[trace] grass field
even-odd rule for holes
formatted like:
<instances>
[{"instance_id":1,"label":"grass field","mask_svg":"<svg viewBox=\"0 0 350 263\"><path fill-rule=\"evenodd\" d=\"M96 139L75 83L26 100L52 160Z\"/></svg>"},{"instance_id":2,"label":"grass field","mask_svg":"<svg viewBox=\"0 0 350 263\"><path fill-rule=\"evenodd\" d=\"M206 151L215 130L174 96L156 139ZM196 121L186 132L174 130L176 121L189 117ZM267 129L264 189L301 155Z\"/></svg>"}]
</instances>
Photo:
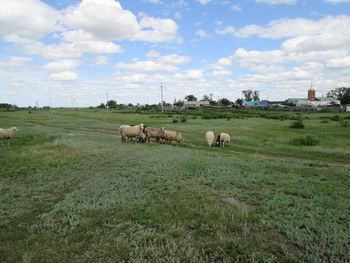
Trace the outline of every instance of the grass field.
<instances>
[{"instance_id":1,"label":"grass field","mask_svg":"<svg viewBox=\"0 0 350 263\"><path fill-rule=\"evenodd\" d=\"M150 113L144 114L83 110L53 110L49 111L32 111L0 112L0 127L16 126L20 129L12 138L9 145L0 143L0 262L350 262L350 128L339 120L350 120L350 113L323 113L303 114L305 129L290 129L295 118L269 118L269 112L264 115L240 114L238 118L205 119L190 112L180 115ZM181 131L187 144L183 147L152 144L121 143L116 129L122 124L135 124L140 122L153 127L164 127ZM231 145L225 148L210 148L205 145L204 133L209 130L231 134ZM319 140L315 146L301 146L295 143L297 139L304 138L308 135ZM180 119L184 115L187 121L174 123L172 119Z\"/></svg>"}]
</instances>

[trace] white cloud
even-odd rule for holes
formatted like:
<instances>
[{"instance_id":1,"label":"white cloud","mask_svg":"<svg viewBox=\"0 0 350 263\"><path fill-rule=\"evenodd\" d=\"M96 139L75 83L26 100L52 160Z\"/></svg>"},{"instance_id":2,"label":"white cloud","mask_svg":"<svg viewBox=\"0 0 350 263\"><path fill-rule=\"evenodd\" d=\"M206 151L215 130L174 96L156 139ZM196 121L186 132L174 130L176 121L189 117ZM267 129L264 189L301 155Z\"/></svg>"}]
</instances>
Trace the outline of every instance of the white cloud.
<instances>
[{"instance_id":1,"label":"white cloud","mask_svg":"<svg viewBox=\"0 0 350 263\"><path fill-rule=\"evenodd\" d=\"M201 29L199 29L199 30L195 32L195 36L196 35L202 38L209 38L212 36L205 31Z\"/></svg>"},{"instance_id":2,"label":"white cloud","mask_svg":"<svg viewBox=\"0 0 350 263\"><path fill-rule=\"evenodd\" d=\"M233 11L242 12L242 8L238 5L232 5L231 8Z\"/></svg>"},{"instance_id":3,"label":"white cloud","mask_svg":"<svg viewBox=\"0 0 350 263\"><path fill-rule=\"evenodd\" d=\"M57 61L49 63L43 66L44 69L48 71L59 72L74 70L79 63L79 61L75 60L57 60Z\"/></svg>"},{"instance_id":4,"label":"white cloud","mask_svg":"<svg viewBox=\"0 0 350 263\"><path fill-rule=\"evenodd\" d=\"M12 57L7 60L0 60L0 66L13 67L20 67L24 66L27 62L31 61L32 59L28 57L21 57L15 56L13 57Z\"/></svg>"},{"instance_id":5,"label":"white cloud","mask_svg":"<svg viewBox=\"0 0 350 263\"><path fill-rule=\"evenodd\" d=\"M165 19L155 18L142 14L140 21L138 22L137 18L132 12L123 9L119 2L112 0L84 0L77 5L69 7L65 12L64 19L65 24L72 28L75 28L74 33L65 33L65 39L92 40L90 39L105 40L139 40L151 42L158 42L179 40L177 33L178 28L176 23L170 19Z\"/></svg>"},{"instance_id":6,"label":"white cloud","mask_svg":"<svg viewBox=\"0 0 350 263\"><path fill-rule=\"evenodd\" d=\"M146 55L146 57L159 57L160 55L160 53L154 50L149 51Z\"/></svg>"},{"instance_id":7,"label":"white cloud","mask_svg":"<svg viewBox=\"0 0 350 263\"><path fill-rule=\"evenodd\" d=\"M58 24L59 12L42 2L37 0L12 0L10 1L1 1L0 16L0 35L4 36L9 35L16 36L20 39L21 38L35 39L40 38L50 33L62 29Z\"/></svg>"},{"instance_id":8,"label":"white cloud","mask_svg":"<svg viewBox=\"0 0 350 263\"><path fill-rule=\"evenodd\" d=\"M210 3L212 0L195 0L198 2L203 5Z\"/></svg>"},{"instance_id":9,"label":"white cloud","mask_svg":"<svg viewBox=\"0 0 350 263\"><path fill-rule=\"evenodd\" d=\"M139 31L139 26L136 17L132 12L125 10L121 7L120 3L113 0L83 0L78 5L69 7L65 12L64 19L65 24L73 28L77 28L89 33L102 40L121 40L130 38Z\"/></svg>"},{"instance_id":10,"label":"white cloud","mask_svg":"<svg viewBox=\"0 0 350 263\"><path fill-rule=\"evenodd\" d=\"M140 72L175 72L179 69L178 68L172 65L170 65L159 63L152 61L137 61L139 62L131 63L118 62L115 66L118 69L122 69L135 71Z\"/></svg>"},{"instance_id":11,"label":"white cloud","mask_svg":"<svg viewBox=\"0 0 350 263\"><path fill-rule=\"evenodd\" d=\"M94 65L103 65L108 64L108 57L104 56L97 56Z\"/></svg>"},{"instance_id":12,"label":"white cloud","mask_svg":"<svg viewBox=\"0 0 350 263\"><path fill-rule=\"evenodd\" d=\"M178 26L173 20L169 19L162 19L145 16L140 20L139 26L141 30L134 35L131 39L137 40L141 40L151 42L161 42L176 41L180 42L182 41L177 34Z\"/></svg>"},{"instance_id":13,"label":"white cloud","mask_svg":"<svg viewBox=\"0 0 350 263\"><path fill-rule=\"evenodd\" d=\"M50 74L49 78L52 80L59 81L69 81L76 80L78 77L79 76L75 73L70 71L65 71L58 73L54 73Z\"/></svg>"},{"instance_id":14,"label":"white cloud","mask_svg":"<svg viewBox=\"0 0 350 263\"><path fill-rule=\"evenodd\" d=\"M337 3L345 3L350 2L350 0L325 0L325 2L328 2L336 4Z\"/></svg>"},{"instance_id":15,"label":"white cloud","mask_svg":"<svg viewBox=\"0 0 350 263\"><path fill-rule=\"evenodd\" d=\"M257 3L267 3L272 5L283 4L290 4L288 5L296 4L297 2L297 0L256 0Z\"/></svg>"},{"instance_id":16,"label":"white cloud","mask_svg":"<svg viewBox=\"0 0 350 263\"><path fill-rule=\"evenodd\" d=\"M158 62L162 64L171 64L175 65L182 64L189 62L191 59L190 57L184 56L180 56L176 54L170 54L172 55L162 56L157 59L157 63Z\"/></svg>"},{"instance_id":17,"label":"white cloud","mask_svg":"<svg viewBox=\"0 0 350 263\"><path fill-rule=\"evenodd\" d=\"M346 56L348 57L344 57L331 59L327 62L326 66L327 68L336 69L350 69L350 56Z\"/></svg>"},{"instance_id":18,"label":"white cloud","mask_svg":"<svg viewBox=\"0 0 350 263\"><path fill-rule=\"evenodd\" d=\"M217 29L214 31L218 34L224 35L229 34L233 34L235 32L235 28L231 26L227 26L223 29Z\"/></svg>"}]
</instances>

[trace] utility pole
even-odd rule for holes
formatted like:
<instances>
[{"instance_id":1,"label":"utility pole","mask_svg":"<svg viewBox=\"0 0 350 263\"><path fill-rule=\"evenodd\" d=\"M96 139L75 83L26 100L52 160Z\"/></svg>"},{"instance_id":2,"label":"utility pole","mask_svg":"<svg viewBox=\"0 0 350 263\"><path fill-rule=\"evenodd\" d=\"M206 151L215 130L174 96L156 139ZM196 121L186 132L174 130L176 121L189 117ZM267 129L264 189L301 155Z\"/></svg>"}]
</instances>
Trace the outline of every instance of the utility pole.
<instances>
[{"instance_id":1,"label":"utility pole","mask_svg":"<svg viewBox=\"0 0 350 263\"><path fill-rule=\"evenodd\" d=\"M162 82L160 86L161 90L161 111L163 114L163 87Z\"/></svg>"}]
</instances>

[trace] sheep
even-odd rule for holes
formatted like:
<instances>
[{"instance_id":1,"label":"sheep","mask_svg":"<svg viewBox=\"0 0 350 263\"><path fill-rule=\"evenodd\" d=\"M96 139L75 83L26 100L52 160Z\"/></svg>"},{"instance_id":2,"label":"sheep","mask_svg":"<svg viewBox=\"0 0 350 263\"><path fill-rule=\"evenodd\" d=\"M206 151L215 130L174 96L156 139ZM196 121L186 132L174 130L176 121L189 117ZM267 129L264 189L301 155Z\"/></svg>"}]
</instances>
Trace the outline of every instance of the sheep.
<instances>
[{"instance_id":1,"label":"sheep","mask_svg":"<svg viewBox=\"0 0 350 263\"><path fill-rule=\"evenodd\" d=\"M164 127L160 128L158 128L146 127L144 131L144 132L146 136L146 142L147 140L149 144L150 142L151 137L154 138L156 138L156 142L159 144L160 143L160 139L163 137L165 129Z\"/></svg>"},{"instance_id":2,"label":"sheep","mask_svg":"<svg viewBox=\"0 0 350 263\"><path fill-rule=\"evenodd\" d=\"M124 125L120 126L119 130L121 137L121 141L124 142L126 141L126 138L134 138L132 137L141 138L143 141L145 138L145 134L143 133L144 127L144 126L141 122L141 124L133 126L128 125Z\"/></svg>"},{"instance_id":3,"label":"sheep","mask_svg":"<svg viewBox=\"0 0 350 263\"><path fill-rule=\"evenodd\" d=\"M215 136L214 133L211 131L207 131L205 136L208 146L211 147L212 143L213 145L215 140Z\"/></svg>"},{"instance_id":4,"label":"sheep","mask_svg":"<svg viewBox=\"0 0 350 263\"><path fill-rule=\"evenodd\" d=\"M5 128L0 128L0 140L4 140L6 139L9 143L9 140L13 134L17 131L19 130L15 127L11 127L13 128L3 129Z\"/></svg>"},{"instance_id":5,"label":"sheep","mask_svg":"<svg viewBox=\"0 0 350 263\"><path fill-rule=\"evenodd\" d=\"M221 147L223 147L226 145L224 144L229 145L230 141L230 135L226 133L220 133L217 137L216 144Z\"/></svg>"},{"instance_id":6,"label":"sheep","mask_svg":"<svg viewBox=\"0 0 350 263\"><path fill-rule=\"evenodd\" d=\"M183 137L180 132L165 130L164 133L164 137L166 142L168 142L168 144L171 144L172 141L176 141L177 143L177 145L182 145L184 144L184 140Z\"/></svg>"}]
</instances>

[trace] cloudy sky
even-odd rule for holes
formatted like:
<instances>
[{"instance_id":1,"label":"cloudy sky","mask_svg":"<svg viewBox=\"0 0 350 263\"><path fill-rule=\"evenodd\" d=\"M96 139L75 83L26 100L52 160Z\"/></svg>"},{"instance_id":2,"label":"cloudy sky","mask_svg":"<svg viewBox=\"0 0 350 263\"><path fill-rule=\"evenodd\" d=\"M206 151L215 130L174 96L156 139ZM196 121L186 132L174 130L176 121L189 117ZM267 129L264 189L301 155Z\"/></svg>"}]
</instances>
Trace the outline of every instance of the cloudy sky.
<instances>
[{"instance_id":1,"label":"cloudy sky","mask_svg":"<svg viewBox=\"0 0 350 263\"><path fill-rule=\"evenodd\" d=\"M305 97L311 82L320 96L337 87L350 86L350 0L131 0L0 0L0 101L25 106L43 105L58 106L70 106L72 96L78 106L94 106L106 101L106 93L119 103L156 103L160 101L160 83L164 84L164 98L168 103L192 93L199 98L206 94L213 94L215 99L226 97L232 101L242 96L242 90L248 89L259 90L262 99L281 100L292 97Z\"/></svg>"}]
</instances>

